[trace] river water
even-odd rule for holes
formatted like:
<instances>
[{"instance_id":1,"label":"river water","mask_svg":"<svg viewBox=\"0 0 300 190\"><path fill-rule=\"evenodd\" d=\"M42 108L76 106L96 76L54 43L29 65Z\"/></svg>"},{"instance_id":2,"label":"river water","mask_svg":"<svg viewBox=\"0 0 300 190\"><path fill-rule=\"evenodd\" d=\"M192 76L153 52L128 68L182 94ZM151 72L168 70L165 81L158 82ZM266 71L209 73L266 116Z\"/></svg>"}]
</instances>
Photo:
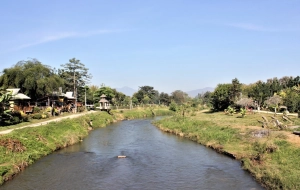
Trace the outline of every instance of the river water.
<instances>
[{"instance_id":1,"label":"river water","mask_svg":"<svg viewBox=\"0 0 300 190\"><path fill-rule=\"evenodd\" d=\"M104 128L97 129L91 132L89 136L80 143L66 148L56 152L41 159L16 176L13 180L4 184L0 189L11 189L15 190L20 189L25 190L34 189L56 190L54 189L70 190L79 189L96 190L100 189L109 190L115 190L132 189L141 190L190 189L252 190L263 189L248 173L242 170L239 162L211 150L194 142L172 135L162 132L151 124L152 119L144 119L118 122ZM117 158L118 155L126 155L126 158Z\"/></svg>"}]
</instances>

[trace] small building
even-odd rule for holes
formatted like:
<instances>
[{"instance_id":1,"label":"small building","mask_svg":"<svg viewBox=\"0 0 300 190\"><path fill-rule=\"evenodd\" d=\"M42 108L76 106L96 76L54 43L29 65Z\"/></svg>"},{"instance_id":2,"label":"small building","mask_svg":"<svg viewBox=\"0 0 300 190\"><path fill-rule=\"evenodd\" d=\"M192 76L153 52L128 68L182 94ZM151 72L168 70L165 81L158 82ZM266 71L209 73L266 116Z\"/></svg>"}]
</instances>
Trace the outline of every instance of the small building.
<instances>
[{"instance_id":1,"label":"small building","mask_svg":"<svg viewBox=\"0 0 300 190\"><path fill-rule=\"evenodd\" d=\"M75 102L78 108L78 103L73 95L73 92L66 92L65 94L61 92L54 92L37 100L37 106L42 109L46 109L48 107L52 107L52 106L59 110L59 112L75 112Z\"/></svg>"},{"instance_id":2,"label":"small building","mask_svg":"<svg viewBox=\"0 0 300 190\"><path fill-rule=\"evenodd\" d=\"M100 96L100 102L99 100L100 106L96 108L98 108L102 111L109 111L110 109L110 105L108 100L107 99L106 100L107 96L103 94Z\"/></svg>"},{"instance_id":3,"label":"small building","mask_svg":"<svg viewBox=\"0 0 300 190\"><path fill-rule=\"evenodd\" d=\"M18 88L14 88L12 89L6 89L6 91L11 92L12 97L10 98L9 102L10 106L10 110L15 111L23 111L25 113L32 113L34 105L31 105L30 102L31 98L22 93L18 92L21 90Z\"/></svg>"}]
</instances>

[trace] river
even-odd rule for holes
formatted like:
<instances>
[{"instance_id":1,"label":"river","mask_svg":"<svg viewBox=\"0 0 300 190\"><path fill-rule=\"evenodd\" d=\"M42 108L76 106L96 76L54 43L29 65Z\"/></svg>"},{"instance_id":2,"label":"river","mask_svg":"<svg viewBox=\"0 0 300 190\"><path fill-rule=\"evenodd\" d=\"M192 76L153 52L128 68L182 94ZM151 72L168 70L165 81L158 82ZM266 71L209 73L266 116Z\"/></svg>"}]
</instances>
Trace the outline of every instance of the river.
<instances>
[{"instance_id":1,"label":"river","mask_svg":"<svg viewBox=\"0 0 300 190\"><path fill-rule=\"evenodd\" d=\"M247 172L243 171L239 162L189 140L180 137L165 133L161 131L151 124L152 119L143 119L118 122L104 128L95 129L80 143L55 152L39 160L35 163L19 174L12 180L4 184L0 189L12 189L33 190L37 189L52 190L58 189L67 190L81 189L96 190L100 189L111 190L135 189L138 190L145 189L154 190L177 189L195 189L250 190L263 189ZM118 155L126 155L126 158L117 158Z\"/></svg>"}]
</instances>

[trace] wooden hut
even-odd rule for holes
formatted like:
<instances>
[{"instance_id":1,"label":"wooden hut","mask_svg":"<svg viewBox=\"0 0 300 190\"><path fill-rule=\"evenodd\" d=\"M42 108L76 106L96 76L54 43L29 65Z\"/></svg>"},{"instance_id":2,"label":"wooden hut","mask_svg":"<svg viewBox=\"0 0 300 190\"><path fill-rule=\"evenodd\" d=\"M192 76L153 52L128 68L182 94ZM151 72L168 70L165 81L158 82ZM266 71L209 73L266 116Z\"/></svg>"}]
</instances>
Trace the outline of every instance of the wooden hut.
<instances>
[{"instance_id":1,"label":"wooden hut","mask_svg":"<svg viewBox=\"0 0 300 190\"><path fill-rule=\"evenodd\" d=\"M12 92L11 93L12 96L9 101L11 111L23 111L25 113L32 113L34 105L31 105L30 102L31 98L22 93L19 92L20 89L19 88L16 88L12 89L7 89L8 92Z\"/></svg>"},{"instance_id":2,"label":"wooden hut","mask_svg":"<svg viewBox=\"0 0 300 190\"><path fill-rule=\"evenodd\" d=\"M103 94L100 96L100 101L99 102L100 104L99 109L102 111L109 111L110 109L110 105L108 100L107 99L106 100L107 96Z\"/></svg>"},{"instance_id":3,"label":"wooden hut","mask_svg":"<svg viewBox=\"0 0 300 190\"><path fill-rule=\"evenodd\" d=\"M76 100L74 96L73 98L73 92L66 92L65 94L61 92L60 93L56 92L53 92L53 93L43 97L43 98L38 99L37 102L38 107L42 109L46 109L48 107L53 107L61 112L74 112L75 104Z\"/></svg>"}]
</instances>

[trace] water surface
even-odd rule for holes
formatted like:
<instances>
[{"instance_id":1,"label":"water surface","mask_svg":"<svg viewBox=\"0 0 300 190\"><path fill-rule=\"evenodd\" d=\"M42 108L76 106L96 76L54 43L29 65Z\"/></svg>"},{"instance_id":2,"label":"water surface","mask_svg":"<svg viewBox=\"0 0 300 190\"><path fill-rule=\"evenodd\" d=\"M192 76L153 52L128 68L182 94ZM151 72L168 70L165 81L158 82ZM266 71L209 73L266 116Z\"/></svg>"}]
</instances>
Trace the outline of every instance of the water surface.
<instances>
[{"instance_id":1,"label":"water surface","mask_svg":"<svg viewBox=\"0 0 300 190\"><path fill-rule=\"evenodd\" d=\"M165 189L217 189L228 190L263 189L248 173L242 170L239 162L223 155L218 154L212 150L198 144L182 138L162 132L151 124L151 119L137 120L125 121L113 124L105 128L96 129L86 138L80 143L63 149L41 159L18 175L11 181L4 184L0 189L65 189L96 189L114 190L119 189L137 190L146 189L152 190ZM126 155L126 158L117 158L118 155Z\"/></svg>"}]
</instances>

